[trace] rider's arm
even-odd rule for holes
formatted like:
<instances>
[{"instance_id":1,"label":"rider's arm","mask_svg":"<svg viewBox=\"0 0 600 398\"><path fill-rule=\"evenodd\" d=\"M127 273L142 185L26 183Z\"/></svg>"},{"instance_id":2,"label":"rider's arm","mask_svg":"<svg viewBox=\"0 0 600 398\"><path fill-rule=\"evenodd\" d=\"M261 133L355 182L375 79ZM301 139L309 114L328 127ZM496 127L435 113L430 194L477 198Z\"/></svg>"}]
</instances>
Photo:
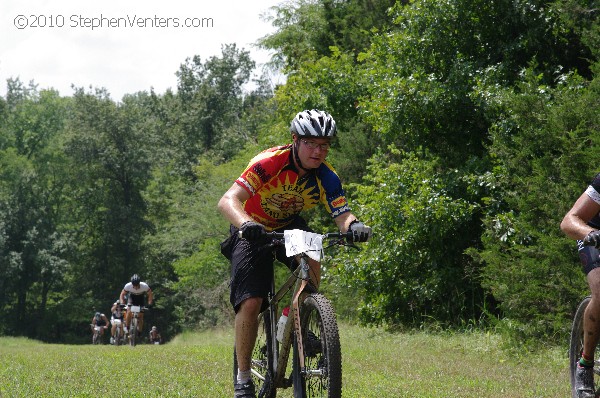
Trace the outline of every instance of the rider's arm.
<instances>
[{"instance_id":1,"label":"rider's arm","mask_svg":"<svg viewBox=\"0 0 600 398\"><path fill-rule=\"evenodd\" d=\"M350 212L347 212L340 215L334 219L335 222L341 232L343 233L347 232L348 229L351 223L355 220L357 220L357 217L355 216Z\"/></svg>"},{"instance_id":2,"label":"rider's arm","mask_svg":"<svg viewBox=\"0 0 600 398\"><path fill-rule=\"evenodd\" d=\"M151 305L153 304L153 293L151 289L149 288L147 292L147 294L148 304Z\"/></svg>"},{"instance_id":3,"label":"rider's arm","mask_svg":"<svg viewBox=\"0 0 600 398\"><path fill-rule=\"evenodd\" d=\"M582 239L590 232L595 229L586 224L587 222L600 212L600 205L590 198L588 194L584 192L578 199L573 206L564 217L560 225L561 230L568 236L574 239Z\"/></svg>"},{"instance_id":4,"label":"rider's arm","mask_svg":"<svg viewBox=\"0 0 600 398\"><path fill-rule=\"evenodd\" d=\"M250 194L246 190L236 183L234 183L222 197L218 203L218 208L221 213L230 223L239 228L245 221L253 221L251 217L243 210L243 203L250 198Z\"/></svg>"},{"instance_id":5,"label":"rider's arm","mask_svg":"<svg viewBox=\"0 0 600 398\"><path fill-rule=\"evenodd\" d=\"M125 295L128 293L124 290L126 289L123 289L120 295L120 297L119 301L121 304L125 304Z\"/></svg>"}]
</instances>

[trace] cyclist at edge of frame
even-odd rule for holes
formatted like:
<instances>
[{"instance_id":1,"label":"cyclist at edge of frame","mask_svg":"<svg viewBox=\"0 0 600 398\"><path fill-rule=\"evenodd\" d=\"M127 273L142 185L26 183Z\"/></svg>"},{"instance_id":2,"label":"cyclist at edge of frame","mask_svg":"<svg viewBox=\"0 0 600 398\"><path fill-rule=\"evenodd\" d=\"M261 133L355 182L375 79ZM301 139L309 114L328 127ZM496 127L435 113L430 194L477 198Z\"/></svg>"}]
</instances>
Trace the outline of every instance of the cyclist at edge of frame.
<instances>
[{"instance_id":1,"label":"cyclist at edge of frame","mask_svg":"<svg viewBox=\"0 0 600 398\"><path fill-rule=\"evenodd\" d=\"M237 380L234 384L234 398L254 398L256 394L250 371L250 358L257 338L258 316L267 306L267 296L273 271L273 256L271 251L260 250L265 243L263 236L266 231L281 232L292 229L311 230L299 213L322 203L341 232L352 231L354 242L364 242L370 239L373 231L352 214L339 177L332 166L325 160L337 131L335 121L329 113L315 109L299 112L291 122L291 143L264 150L253 158L241 175L221 198L217 208L231 224L230 235L221 245L221 251L231 262L230 300L235 312L235 341L238 369ZM311 280L308 287L316 292L320 279L320 263L311 259L309 263ZM291 259L285 256L285 248L277 248L276 258L291 268ZM242 231L242 240L238 236L238 231Z\"/></svg>"},{"instance_id":2,"label":"cyclist at edge of frame","mask_svg":"<svg viewBox=\"0 0 600 398\"><path fill-rule=\"evenodd\" d=\"M585 310L583 321L583 350L575 374L575 387L579 398L595 398L593 372L595 350L600 338L600 213L600 173L594 177L592 182L576 201L564 217L560 226L563 232L569 237L577 240L577 246L583 271L586 274L591 293L591 299Z\"/></svg>"}]
</instances>

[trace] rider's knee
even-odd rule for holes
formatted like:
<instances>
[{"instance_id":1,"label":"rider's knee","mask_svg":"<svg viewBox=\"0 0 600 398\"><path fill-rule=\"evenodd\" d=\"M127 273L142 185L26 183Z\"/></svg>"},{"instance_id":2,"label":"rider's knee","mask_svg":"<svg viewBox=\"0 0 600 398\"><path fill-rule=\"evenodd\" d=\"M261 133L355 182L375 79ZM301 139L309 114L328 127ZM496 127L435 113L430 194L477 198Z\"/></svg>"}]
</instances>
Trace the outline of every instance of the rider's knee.
<instances>
[{"instance_id":1,"label":"rider's knee","mask_svg":"<svg viewBox=\"0 0 600 398\"><path fill-rule=\"evenodd\" d=\"M260 311L262 304L262 298L256 297L252 297L243 301L240 305L238 313L239 312L250 313L254 313L258 314Z\"/></svg>"}]
</instances>

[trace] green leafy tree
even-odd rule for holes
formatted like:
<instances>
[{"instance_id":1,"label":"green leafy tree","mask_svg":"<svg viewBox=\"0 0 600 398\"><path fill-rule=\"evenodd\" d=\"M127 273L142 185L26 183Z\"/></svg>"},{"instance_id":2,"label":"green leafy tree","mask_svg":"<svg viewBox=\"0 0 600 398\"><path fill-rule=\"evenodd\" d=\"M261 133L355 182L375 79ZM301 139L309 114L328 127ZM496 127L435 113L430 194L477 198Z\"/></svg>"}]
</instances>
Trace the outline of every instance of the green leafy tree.
<instances>
[{"instance_id":1,"label":"green leafy tree","mask_svg":"<svg viewBox=\"0 0 600 398\"><path fill-rule=\"evenodd\" d=\"M78 290L94 292L93 296L105 303L111 303L117 298L124 283L136 272L143 275L148 269L143 257L142 237L153 227L145 220L146 205L141 194L149 179L148 147L144 145L146 133L139 125L139 106L133 97L125 98L123 103L116 105L102 89L92 93L78 89L73 98L73 104L68 127L69 135L65 143L65 150L73 162L72 179L77 206L74 210L80 224L77 229L80 245L77 261L78 267L75 278Z\"/></svg>"},{"instance_id":2,"label":"green leafy tree","mask_svg":"<svg viewBox=\"0 0 600 398\"><path fill-rule=\"evenodd\" d=\"M491 129L493 141L490 150L496 165L493 176L497 190L489 199L496 211L490 211L485 220L484 249L478 254L485 264L483 284L490 289L499 302L505 326L517 338L523 340L530 337L551 337L556 334L567 335L575 306L586 290L585 279L580 269L574 241L566 238L558 228L563 216L584 190L598 170L593 160L599 157L597 132L600 125L598 112L588 112L600 103L600 88L597 78L588 83L576 74L562 75L555 88L545 85L540 75L529 69L524 72L522 81L514 88L499 92L494 98L504 111Z\"/></svg>"},{"instance_id":3,"label":"green leafy tree","mask_svg":"<svg viewBox=\"0 0 600 398\"><path fill-rule=\"evenodd\" d=\"M222 46L222 57L211 57L203 63L200 57L196 55L181 65L177 73L178 81L178 90L177 94L180 108L177 112L180 116L175 131L181 141L177 142L187 154L186 159L190 168L195 163L199 155L212 150L215 156L224 157L224 153L215 151L216 146L222 149L243 146L245 136L243 130L234 128L239 124L243 102L242 93L243 85L248 82L255 64L251 59L248 52L244 50L239 50L235 44Z\"/></svg>"},{"instance_id":4,"label":"green leafy tree","mask_svg":"<svg viewBox=\"0 0 600 398\"><path fill-rule=\"evenodd\" d=\"M464 250L479 236L475 215L479 205L468 197L476 197L463 173L452 170L443 174L439 172L440 160L432 156L424 158L390 148L390 155L379 154L372 159L364 184L352 185L353 203L360 218L373 227L375 232L373 239L360 254L349 252L341 259L343 269L342 279L353 291L357 288L362 292L363 302L360 308L361 318L366 322L419 326L425 323L436 322L442 325L456 325L462 322L477 321L482 312L479 306L483 299L484 293L479 284L479 271L474 263L465 258ZM463 237L460 241L455 236Z\"/></svg>"},{"instance_id":5,"label":"green leafy tree","mask_svg":"<svg viewBox=\"0 0 600 398\"><path fill-rule=\"evenodd\" d=\"M0 316L4 320L0 332L38 337L45 331L41 327L48 314L48 308L54 305L53 296L64 288L64 282L70 265L67 260L73 245L72 237L63 226L68 220L67 162L57 144L63 128L64 118L68 101L59 97L57 92L50 90L38 92L35 86L24 87L19 81L10 81L7 97L7 105L0 130L0 136L4 137L3 144L0 148L0 271Z\"/></svg>"}]
</instances>

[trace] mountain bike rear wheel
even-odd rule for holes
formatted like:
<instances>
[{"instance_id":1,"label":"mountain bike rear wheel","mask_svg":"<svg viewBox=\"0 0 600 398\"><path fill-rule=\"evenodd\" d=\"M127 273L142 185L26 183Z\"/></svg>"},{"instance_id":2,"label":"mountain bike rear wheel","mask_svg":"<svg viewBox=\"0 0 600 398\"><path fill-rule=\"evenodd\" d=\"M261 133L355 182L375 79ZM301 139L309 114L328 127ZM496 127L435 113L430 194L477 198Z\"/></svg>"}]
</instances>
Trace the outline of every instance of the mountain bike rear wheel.
<instances>
[{"instance_id":1,"label":"mountain bike rear wheel","mask_svg":"<svg viewBox=\"0 0 600 398\"><path fill-rule=\"evenodd\" d=\"M321 294L315 293L306 297L300 308L300 319L305 355L305 367L304 372L300 367L298 355L297 338L294 336L293 359L292 369L294 394L294 398L340 398L342 393L342 372L341 351L338 327L334 311L330 301Z\"/></svg>"},{"instance_id":2,"label":"mountain bike rear wheel","mask_svg":"<svg viewBox=\"0 0 600 398\"><path fill-rule=\"evenodd\" d=\"M251 358L251 366L252 378L255 385L258 398L276 398L276 389L272 382L274 373L273 364L273 359L276 354L273 349L273 340L271 315L269 311L266 311L259 315L259 322L258 333L254 349ZM238 365L236 351L234 346L233 361L233 381L236 385L237 379Z\"/></svg>"},{"instance_id":3,"label":"mountain bike rear wheel","mask_svg":"<svg viewBox=\"0 0 600 398\"><path fill-rule=\"evenodd\" d=\"M583 339L584 333L583 322L585 310L592 298L588 296L582 300L578 307L573 320L570 338L569 357L570 368L571 390L573 398L578 398L578 395L575 389L575 371L583 349ZM596 359L594 366L594 373L595 377L594 388L597 397L600 392L600 361ZM600 351L600 343L596 348L597 356Z\"/></svg>"}]
</instances>

